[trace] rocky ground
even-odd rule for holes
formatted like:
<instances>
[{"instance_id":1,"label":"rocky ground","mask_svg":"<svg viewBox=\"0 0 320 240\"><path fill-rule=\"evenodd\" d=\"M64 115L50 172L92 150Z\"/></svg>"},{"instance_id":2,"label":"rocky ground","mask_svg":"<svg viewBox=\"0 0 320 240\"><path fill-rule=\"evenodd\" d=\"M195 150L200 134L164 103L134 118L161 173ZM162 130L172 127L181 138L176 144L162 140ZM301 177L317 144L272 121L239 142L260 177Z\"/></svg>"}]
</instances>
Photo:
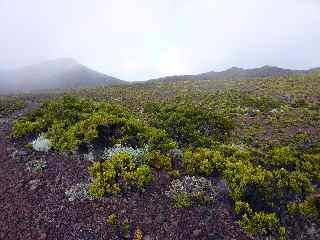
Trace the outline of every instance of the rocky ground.
<instances>
[{"instance_id":1,"label":"rocky ground","mask_svg":"<svg viewBox=\"0 0 320 240\"><path fill-rule=\"evenodd\" d=\"M164 193L168 187L169 178L163 173L157 173L156 179L152 185L147 188L145 192L139 192L129 193L123 196L108 198L100 200L92 200L76 194L73 199L66 192L79 183L86 183L89 179L87 167L92 163L77 154L39 153L26 147L28 140L13 140L10 136L12 121L16 118L38 106L30 101L25 109L18 111L6 118L0 119L0 226L0 239L11 240L22 240L68 239L87 240L110 239L133 239L137 229L141 229L144 240L161 239L234 239L240 240L251 239L239 227L232 212L231 203L226 195L221 194L214 205L203 207L194 207L186 209L175 209ZM114 224L107 224L107 217L115 213L116 219Z\"/></svg>"}]
</instances>

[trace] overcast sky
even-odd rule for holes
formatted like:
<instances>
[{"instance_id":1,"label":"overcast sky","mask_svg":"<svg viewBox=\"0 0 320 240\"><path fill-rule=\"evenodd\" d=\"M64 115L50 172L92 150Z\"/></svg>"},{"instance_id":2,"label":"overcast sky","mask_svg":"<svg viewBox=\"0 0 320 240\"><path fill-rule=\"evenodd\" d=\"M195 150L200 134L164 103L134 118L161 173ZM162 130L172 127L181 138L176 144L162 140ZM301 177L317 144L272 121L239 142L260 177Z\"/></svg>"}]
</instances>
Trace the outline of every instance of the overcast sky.
<instances>
[{"instance_id":1,"label":"overcast sky","mask_svg":"<svg viewBox=\"0 0 320 240\"><path fill-rule=\"evenodd\" d=\"M62 57L70 57L94 69L125 80L144 80L165 75L198 73L213 70L223 70L232 66L248 68L266 65L276 65L282 67L302 69L320 66L320 0L136 0L0 0L0 69L7 69Z\"/></svg>"}]
</instances>

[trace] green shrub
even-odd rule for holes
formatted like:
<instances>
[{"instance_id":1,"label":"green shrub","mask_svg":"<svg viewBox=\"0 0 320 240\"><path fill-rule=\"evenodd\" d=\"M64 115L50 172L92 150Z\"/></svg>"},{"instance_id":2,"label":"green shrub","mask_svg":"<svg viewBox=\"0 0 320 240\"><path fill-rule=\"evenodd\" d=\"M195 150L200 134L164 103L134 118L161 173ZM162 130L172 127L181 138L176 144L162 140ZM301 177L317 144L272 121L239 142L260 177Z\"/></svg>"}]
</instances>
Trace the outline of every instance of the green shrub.
<instances>
[{"instance_id":1,"label":"green shrub","mask_svg":"<svg viewBox=\"0 0 320 240\"><path fill-rule=\"evenodd\" d=\"M144 111L152 115L152 123L154 127L164 129L168 132L169 137L176 141L181 146L190 146L197 147L204 146L208 147L215 141L224 141L234 127L233 119L229 116L227 116L213 112L200 106L196 106L193 104L186 103L177 105L173 104L160 105L154 104L147 104Z\"/></svg>"},{"instance_id":2,"label":"green shrub","mask_svg":"<svg viewBox=\"0 0 320 240\"><path fill-rule=\"evenodd\" d=\"M189 150L186 150L183 155L183 162L184 166L188 172L189 174L196 175L198 175L196 174L208 176L212 175L215 171L219 172L223 170L225 164L225 160L218 150L212 150L205 148L198 148L193 151Z\"/></svg>"},{"instance_id":3,"label":"green shrub","mask_svg":"<svg viewBox=\"0 0 320 240\"><path fill-rule=\"evenodd\" d=\"M278 167L282 167L290 170L293 169L295 169L298 163L298 160L293 153L288 147L276 147L269 151L269 155L270 157L267 162L266 164L270 164L272 166Z\"/></svg>"},{"instance_id":4,"label":"green shrub","mask_svg":"<svg viewBox=\"0 0 320 240\"><path fill-rule=\"evenodd\" d=\"M319 182L320 180L320 154L304 154L302 157L301 161L300 159L300 171L301 171L313 181L315 182Z\"/></svg>"},{"instance_id":5,"label":"green shrub","mask_svg":"<svg viewBox=\"0 0 320 240\"><path fill-rule=\"evenodd\" d=\"M110 214L107 218L106 220L107 224L111 225L115 225L117 221L117 215L115 214Z\"/></svg>"},{"instance_id":6,"label":"green shrub","mask_svg":"<svg viewBox=\"0 0 320 240\"><path fill-rule=\"evenodd\" d=\"M224 175L232 192L232 195L235 200L240 200L244 198L251 199L253 204L257 206L261 205L260 201L265 202L268 195L272 190L270 187L270 183L272 178L272 173L266 170L259 166L257 167L253 166L251 162L247 161L240 161L235 163L228 161L226 166L226 170L224 171Z\"/></svg>"},{"instance_id":7,"label":"green shrub","mask_svg":"<svg viewBox=\"0 0 320 240\"><path fill-rule=\"evenodd\" d=\"M276 214L272 213L258 212L254 212L251 216L246 214L244 214L239 222L241 226L246 232L250 233L255 236L267 236L271 235L279 230L279 220L276 215Z\"/></svg>"},{"instance_id":8,"label":"green shrub","mask_svg":"<svg viewBox=\"0 0 320 240\"><path fill-rule=\"evenodd\" d=\"M134 233L134 235L133 240L143 240L143 234L142 230L138 227L137 227Z\"/></svg>"},{"instance_id":9,"label":"green shrub","mask_svg":"<svg viewBox=\"0 0 320 240\"><path fill-rule=\"evenodd\" d=\"M53 149L60 151L75 150L80 146L96 145L105 145L102 147L110 147L117 143L135 147L141 147L147 144L151 147L165 151L176 148L176 144L173 140L169 139L165 130L150 127L132 115L123 107L103 102L97 102L86 99L79 99L67 95L52 101L45 101L40 109L34 111L24 118L15 122L14 127L14 136L21 137L34 133L45 132L46 137L50 139Z\"/></svg>"},{"instance_id":10,"label":"green shrub","mask_svg":"<svg viewBox=\"0 0 320 240\"><path fill-rule=\"evenodd\" d=\"M306 132L302 131L301 131L297 133L296 133L293 138L292 137L291 144L292 148L300 152L302 152L311 149L313 144L312 139Z\"/></svg>"},{"instance_id":11,"label":"green shrub","mask_svg":"<svg viewBox=\"0 0 320 240\"><path fill-rule=\"evenodd\" d=\"M180 171L178 170L172 170L168 172L170 177L175 178L179 178L181 175Z\"/></svg>"},{"instance_id":12,"label":"green shrub","mask_svg":"<svg viewBox=\"0 0 320 240\"><path fill-rule=\"evenodd\" d=\"M102 197L106 196L110 194L116 194L120 192L120 191L129 190L133 188L142 188L152 180L153 175L148 164L139 165L139 162L135 161L136 159L127 153L123 152L118 153L113 155L111 159L103 162L97 162L93 164L90 168L90 173L93 177L93 181L89 188L89 195L96 197Z\"/></svg>"},{"instance_id":13,"label":"green shrub","mask_svg":"<svg viewBox=\"0 0 320 240\"><path fill-rule=\"evenodd\" d=\"M305 199L310 193L314 192L314 188L308 177L303 174L302 172L298 171L289 172L283 169L273 171L273 182L274 180L273 194L275 198L279 202L285 200L286 202L298 199L301 200Z\"/></svg>"},{"instance_id":14,"label":"green shrub","mask_svg":"<svg viewBox=\"0 0 320 240\"><path fill-rule=\"evenodd\" d=\"M261 96L247 95L243 95L240 100L240 104L244 106L253 108L258 109L262 111L269 111L272 109L278 108L282 106L283 105L283 101L277 98L269 96Z\"/></svg>"},{"instance_id":15,"label":"green shrub","mask_svg":"<svg viewBox=\"0 0 320 240\"><path fill-rule=\"evenodd\" d=\"M278 231L278 226L279 220L276 215L275 213L257 212L253 211L248 203L240 201L235 202L235 210L238 215L240 218L239 223L243 229L244 229L249 233L255 236L259 235L266 236L273 234L273 233Z\"/></svg>"},{"instance_id":16,"label":"green shrub","mask_svg":"<svg viewBox=\"0 0 320 240\"><path fill-rule=\"evenodd\" d=\"M318 195L312 195L302 202L291 202L287 204L287 208L288 212L291 217L298 215L307 216L309 215L318 216L320 215L320 196Z\"/></svg>"},{"instance_id":17,"label":"green shrub","mask_svg":"<svg viewBox=\"0 0 320 240\"><path fill-rule=\"evenodd\" d=\"M174 196L173 198L175 207L180 208L186 208L190 207L192 203L192 199L191 196L185 193L179 193L175 195Z\"/></svg>"},{"instance_id":18,"label":"green shrub","mask_svg":"<svg viewBox=\"0 0 320 240\"><path fill-rule=\"evenodd\" d=\"M168 171L172 170L172 161L170 157L161 153L159 150L155 150L148 152L145 156L145 158L150 162L151 166L155 167L157 169L164 169Z\"/></svg>"},{"instance_id":19,"label":"green shrub","mask_svg":"<svg viewBox=\"0 0 320 240\"><path fill-rule=\"evenodd\" d=\"M128 218L125 218L122 223L121 225L121 229L120 227L123 236L125 239L129 239L130 237L130 230L131 228L130 223Z\"/></svg>"},{"instance_id":20,"label":"green shrub","mask_svg":"<svg viewBox=\"0 0 320 240\"><path fill-rule=\"evenodd\" d=\"M225 156L228 156L223 174L227 181L233 198L236 203L235 208L239 218L240 225L248 232L256 236L276 236L281 239L285 239L286 229L279 226L279 222L286 222L288 214L287 209L291 212L314 212L316 209L314 202L305 201L315 190L312 180L313 174L309 174L305 169L309 169L309 172L313 172L316 168L317 156L306 155L302 158L294 155L287 147L278 147L270 151L265 155L250 151L238 151L232 147L224 146L221 149ZM262 162L266 168L256 163ZM257 161L256 157L263 158ZM286 169L280 166L284 166L288 169Z\"/></svg>"},{"instance_id":21,"label":"green shrub","mask_svg":"<svg viewBox=\"0 0 320 240\"><path fill-rule=\"evenodd\" d=\"M221 176L227 180L227 184L231 191L231 195L235 202L235 209L242 227L248 232L256 236L269 235L278 237L284 240L287 230L279 225L280 221L285 223L288 215L287 206L295 207L300 206L300 209L304 206L310 210L315 210L315 207L305 206L304 202L315 190L313 182L317 182L319 163L319 159L317 154L309 154L299 155L292 151L287 147L275 147L267 152L239 145L215 145L213 149L199 148L185 151L183 161L185 169L192 175L202 175L209 176L215 172L219 172Z\"/></svg>"},{"instance_id":22,"label":"green shrub","mask_svg":"<svg viewBox=\"0 0 320 240\"><path fill-rule=\"evenodd\" d=\"M46 124L44 120L43 119L39 119L35 121L23 120L18 120L14 122L13 132L13 136L16 137L22 137L29 134L34 133L38 133L43 129L45 128Z\"/></svg>"}]
</instances>

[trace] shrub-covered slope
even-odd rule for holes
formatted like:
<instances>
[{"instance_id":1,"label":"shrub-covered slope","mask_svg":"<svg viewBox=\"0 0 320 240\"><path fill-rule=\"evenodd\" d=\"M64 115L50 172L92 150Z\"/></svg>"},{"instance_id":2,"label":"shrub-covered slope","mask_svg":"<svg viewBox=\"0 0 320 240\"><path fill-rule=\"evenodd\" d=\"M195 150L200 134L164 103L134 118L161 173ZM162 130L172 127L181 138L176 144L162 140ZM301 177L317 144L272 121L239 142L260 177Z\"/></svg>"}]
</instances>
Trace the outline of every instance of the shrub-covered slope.
<instances>
[{"instance_id":1,"label":"shrub-covered slope","mask_svg":"<svg viewBox=\"0 0 320 240\"><path fill-rule=\"evenodd\" d=\"M41 108L15 122L13 133L15 138L35 137L39 134L49 140L51 149L60 152L72 151L83 152L92 156L93 163L88 170L92 178L87 191L90 198L106 198L117 195L126 196L138 191L156 194L147 190L149 185L159 180L158 175L165 171L170 178L165 195L175 208L197 208L214 209L218 196L223 192L216 182L225 182L225 190L231 199L231 206L241 228L256 239L318 239L320 226L320 103L320 74L316 72L309 75L222 81L186 81L165 83L158 82L94 89L87 89L71 92L64 96L49 96L49 100L44 101ZM113 222L114 216L107 221Z\"/></svg>"}]
</instances>

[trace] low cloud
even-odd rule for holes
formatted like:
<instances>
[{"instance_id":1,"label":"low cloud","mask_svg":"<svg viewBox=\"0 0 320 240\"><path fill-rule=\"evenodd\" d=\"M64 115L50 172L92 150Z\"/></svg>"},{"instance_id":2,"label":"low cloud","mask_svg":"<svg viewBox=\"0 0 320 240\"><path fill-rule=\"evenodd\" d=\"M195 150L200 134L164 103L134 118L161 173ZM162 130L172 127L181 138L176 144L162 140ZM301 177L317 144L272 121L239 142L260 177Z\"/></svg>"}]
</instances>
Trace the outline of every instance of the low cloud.
<instances>
[{"instance_id":1,"label":"low cloud","mask_svg":"<svg viewBox=\"0 0 320 240\"><path fill-rule=\"evenodd\" d=\"M27 1L9 0L1 0L0 5L0 69L12 68L60 57L71 57L92 68L126 80L143 80L164 75L196 73L213 70L221 70L231 66L254 67L267 64L290 68L309 68L319 66L320 52L320 30L320 2L315 0L302 1L298 0L267 0L263 1L251 0L236 1L232 0L219 1L215 0L176 0L151 1L143 0L136 1L114 0L107 1L101 0L84 1L68 0L45 1L31 0Z\"/></svg>"}]
</instances>

